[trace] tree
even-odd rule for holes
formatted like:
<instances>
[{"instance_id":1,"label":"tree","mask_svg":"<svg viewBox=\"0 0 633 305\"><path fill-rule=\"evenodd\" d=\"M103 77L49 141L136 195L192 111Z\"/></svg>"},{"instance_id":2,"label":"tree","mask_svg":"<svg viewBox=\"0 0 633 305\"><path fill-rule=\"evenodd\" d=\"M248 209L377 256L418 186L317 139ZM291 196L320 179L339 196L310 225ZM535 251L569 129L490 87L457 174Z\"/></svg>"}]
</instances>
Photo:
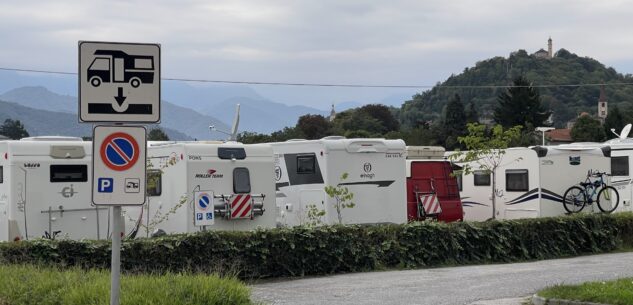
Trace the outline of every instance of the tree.
<instances>
[{"instance_id":1,"label":"tree","mask_svg":"<svg viewBox=\"0 0 633 305\"><path fill-rule=\"evenodd\" d=\"M620 111L617 106L613 106L609 111L604 123L604 129L606 137L611 137L612 133L611 134L611 129L615 129L619 133L625 125L625 120L623 115Z\"/></svg>"},{"instance_id":2,"label":"tree","mask_svg":"<svg viewBox=\"0 0 633 305\"><path fill-rule=\"evenodd\" d=\"M443 144L447 150L452 150L459 147L458 137L463 136L466 131L466 116L463 104L459 95L455 94L453 98L448 103L445 111L443 123L444 139Z\"/></svg>"},{"instance_id":3,"label":"tree","mask_svg":"<svg viewBox=\"0 0 633 305\"><path fill-rule=\"evenodd\" d=\"M578 118L571 131L571 136L573 141L578 142L601 142L605 140L606 136L605 131L598 120L592 118L588 115L583 115Z\"/></svg>"},{"instance_id":4,"label":"tree","mask_svg":"<svg viewBox=\"0 0 633 305\"><path fill-rule=\"evenodd\" d=\"M308 114L301 116L298 120L296 127L298 129L305 135L307 139L319 139L324 137L328 135L330 128L330 124L328 120L322 115L317 115Z\"/></svg>"},{"instance_id":5,"label":"tree","mask_svg":"<svg viewBox=\"0 0 633 305\"><path fill-rule=\"evenodd\" d=\"M148 134L148 140L153 141L169 141L169 138L165 132L159 127L155 127L150 130Z\"/></svg>"},{"instance_id":6,"label":"tree","mask_svg":"<svg viewBox=\"0 0 633 305\"><path fill-rule=\"evenodd\" d=\"M390 131L398 131L400 126L398 121L387 106L379 104L368 104L358 109L358 111L363 112L375 119L379 121L383 128L382 133L386 133Z\"/></svg>"},{"instance_id":7,"label":"tree","mask_svg":"<svg viewBox=\"0 0 633 305\"><path fill-rule=\"evenodd\" d=\"M479 115L477 109L476 111L476 106L474 102L470 102L468 105L468 108L466 112L466 122L469 123L478 123L479 121Z\"/></svg>"},{"instance_id":8,"label":"tree","mask_svg":"<svg viewBox=\"0 0 633 305\"><path fill-rule=\"evenodd\" d=\"M549 118L550 114L541 103L541 99L538 90L531 86L530 82L526 78L519 76L514 80L513 85L504 92L500 93L497 98L498 104L494 111L494 120L505 128L519 125L525 127L528 123L534 126L544 126L544 122Z\"/></svg>"},{"instance_id":9,"label":"tree","mask_svg":"<svg viewBox=\"0 0 633 305\"><path fill-rule=\"evenodd\" d=\"M0 134L5 136L11 139L16 140L26 137L29 137L29 134L22 123L18 120L6 119L0 127Z\"/></svg>"},{"instance_id":10,"label":"tree","mask_svg":"<svg viewBox=\"0 0 633 305\"><path fill-rule=\"evenodd\" d=\"M473 164L478 164L476 169L482 170L490 174L492 179L492 219L496 219L496 198L498 194L496 183L496 170L501 164L505 151L511 142L516 141L520 136L522 126L515 126L505 130L501 125L496 125L491 129L489 135L484 124L470 123L467 125L468 133L465 137L460 137L459 141L466 147L467 151L459 151L449 156L452 161L460 163L463 168L455 173L459 175L460 173L469 174L473 173Z\"/></svg>"},{"instance_id":11,"label":"tree","mask_svg":"<svg viewBox=\"0 0 633 305\"><path fill-rule=\"evenodd\" d=\"M342 210L348 208L352 208L356 205L352 201L354 193L350 192L346 186L341 186L340 183L336 186L328 185L324 187L326 194L331 198L336 199L333 203L334 207L336 210L339 224L343 224ZM340 178L341 183L348 178L348 173L343 173Z\"/></svg>"}]
</instances>

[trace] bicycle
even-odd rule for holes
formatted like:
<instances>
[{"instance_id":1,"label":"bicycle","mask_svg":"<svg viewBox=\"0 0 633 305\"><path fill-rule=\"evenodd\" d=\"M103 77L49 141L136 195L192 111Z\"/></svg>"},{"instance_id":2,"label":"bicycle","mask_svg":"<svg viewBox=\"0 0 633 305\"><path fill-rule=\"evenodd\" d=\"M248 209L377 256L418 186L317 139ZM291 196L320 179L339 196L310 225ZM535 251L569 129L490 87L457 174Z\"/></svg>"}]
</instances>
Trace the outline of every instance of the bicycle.
<instances>
[{"instance_id":1,"label":"bicycle","mask_svg":"<svg viewBox=\"0 0 633 305\"><path fill-rule=\"evenodd\" d=\"M563 197L563 206L568 213L579 213L588 204L592 204L597 193L596 203L599 209L605 213L611 213L616 209L619 203L619 193L614 187L606 185L604 181L604 176L608 176L608 174L603 172L598 172L592 173L590 170L584 183L580 181L579 186L573 186L566 190ZM598 177L599 179L591 181L590 177Z\"/></svg>"}]
</instances>

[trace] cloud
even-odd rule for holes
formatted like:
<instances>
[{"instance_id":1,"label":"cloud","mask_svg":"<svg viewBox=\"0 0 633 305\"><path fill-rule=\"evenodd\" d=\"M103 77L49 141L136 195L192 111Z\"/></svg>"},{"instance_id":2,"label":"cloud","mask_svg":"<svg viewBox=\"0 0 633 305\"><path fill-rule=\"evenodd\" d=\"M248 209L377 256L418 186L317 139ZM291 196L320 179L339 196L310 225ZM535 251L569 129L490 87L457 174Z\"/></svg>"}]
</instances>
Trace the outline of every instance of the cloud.
<instances>
[{"instance_id":1,"label":"cloud","mask_svg":"<svg viewBox=\"0 0 633 305\"><path fill-rule=\"evenodd\" d=\"M336 83L408 84L433 84L483 59L495 56L505 56L518 49L526 49L529 53L546 47L546 40L551 34L556 49L565 48L580 55L593 57L610 65L623 64L622 69L631 69L633 41L627 38L633 27L629 21L633 8L630 1L588 1L540 0L513 2L497 0L467 1L412 0L374 1L359 0L281 1L214 0L152 1L55 1L31 0L27 1L6 1L0 4L0 39L6 42L0 50L0 66L71 71L76 70L77 40L156 42L163 44L163 75L174 77L240 80ZM334 99L351 100L356 96L389 93L379 90L361 94L332 90L333 94L322 94L323 90L317 90L310 102L328 104ZM282 89L263 89L272 92L275 98L301 103L294 94L284 98Z\"/></svg>"}]
</instances>

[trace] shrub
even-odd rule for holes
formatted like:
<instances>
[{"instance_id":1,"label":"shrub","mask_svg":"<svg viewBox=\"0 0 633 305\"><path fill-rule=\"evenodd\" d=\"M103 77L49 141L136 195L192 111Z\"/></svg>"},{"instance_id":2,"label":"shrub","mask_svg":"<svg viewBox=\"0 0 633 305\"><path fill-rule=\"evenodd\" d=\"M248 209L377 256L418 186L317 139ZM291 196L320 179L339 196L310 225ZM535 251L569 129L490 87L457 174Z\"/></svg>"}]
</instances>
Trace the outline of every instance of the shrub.
<instances>
[{"instance_id":1,"label":"shrub","mask_svg":"<svg viewBox=\"0 0 633 305\"><path fill-rule=\"evenodd\" d=\"M613 215L579 215L550 218L458 223L418 222L402 225L357 226L325 226L313 228L302 227L236 232L209 231L192 234L171 235L157 238L130 240L123 243L121 260L123 270L133 273L196 272L218 272L246 278L260 278L313 275L363 271L387 268L413 268L454 264L470 264L496 262L509 262L553 258L592 253L600 253L633 246L633 213ZM106 241L35 240L0 244L0 263L26 263L65 266L108 268L110 261L110 244Z\"/></svg>"}]
</instances>

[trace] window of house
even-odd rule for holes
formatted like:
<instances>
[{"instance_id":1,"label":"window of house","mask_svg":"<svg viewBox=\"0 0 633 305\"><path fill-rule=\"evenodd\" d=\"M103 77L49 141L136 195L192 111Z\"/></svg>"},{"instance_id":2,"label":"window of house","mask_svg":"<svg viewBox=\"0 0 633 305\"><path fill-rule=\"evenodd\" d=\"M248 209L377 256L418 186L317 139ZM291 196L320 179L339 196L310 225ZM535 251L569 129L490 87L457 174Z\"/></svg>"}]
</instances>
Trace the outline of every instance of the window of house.
<instances>
[{"instance_id":1,"label":"window of house","mask_svg":"<svg viewBox=\"0 0 633 305\"><path fill-rule=\"evenodd\" d=\"M614 176L629 176L629 157L627 156L618 156L616 157L611 157L611 174Z\"/></svg>"},{"instance_id":2,"label":"window of house","mask_svg":"<svg viewBox=\"0 0 633 305\"><path fill-rule=\"evenodd\" d=\"M474 181L474 185L477 186L490 186L491 184L491 174L486 171L481 170L477 170L473 172Z\"/></svg>"},{"instance_id":3,"label":"window of house","mask_svg":"<svg viewBox=\"0 0 633 305\"><path fill-rule=\"evenodd\" d=\"M243 193L251 193L251 187L249 170L246 168L235 168L233 171L233 183L234 193L238 194Z\"/></svg>"},{"instance_id":4,"label":"window of house","mask_svg":"<svg viewBox=\"0 0 633 305\"><path fill-rule=\"evenodd\" d=\"M506 191L528 191L529 187L528 170L526 169L517 169L515 170L506 170Z\"/></svg>"},{"instance_id":5,"label":"window of house","mask_svg":"<svg viewBox=\"0 0 633 305\"><path fill-rule=\"evenodd\" d=\"M152 197L156 196L160 196L162 193L162 172L159 170L148 170L147 173L147 195Z\"/></svg>"},{"instance_id":6,"label":"window of house","mask_svg":"<svg viewBox=\"0 0 633 305\"><path fill-rule=\"evenodd\" d=\"M313 155L306 155L302 156L297 156L297 173L300 174L311 174L315 173L315 156Z\"/></svg>"},{"instance_id":7,"label":"window of house","mask_svg":"<svg viewBox=\"0 0 633 305\"><path fill-rule=\"evenodd\" d=\"M50 182L87 182L87 165L78 165L76 164L72 165L68 164L62 165L50 165Z\"/></svg>"}]
</instances>

